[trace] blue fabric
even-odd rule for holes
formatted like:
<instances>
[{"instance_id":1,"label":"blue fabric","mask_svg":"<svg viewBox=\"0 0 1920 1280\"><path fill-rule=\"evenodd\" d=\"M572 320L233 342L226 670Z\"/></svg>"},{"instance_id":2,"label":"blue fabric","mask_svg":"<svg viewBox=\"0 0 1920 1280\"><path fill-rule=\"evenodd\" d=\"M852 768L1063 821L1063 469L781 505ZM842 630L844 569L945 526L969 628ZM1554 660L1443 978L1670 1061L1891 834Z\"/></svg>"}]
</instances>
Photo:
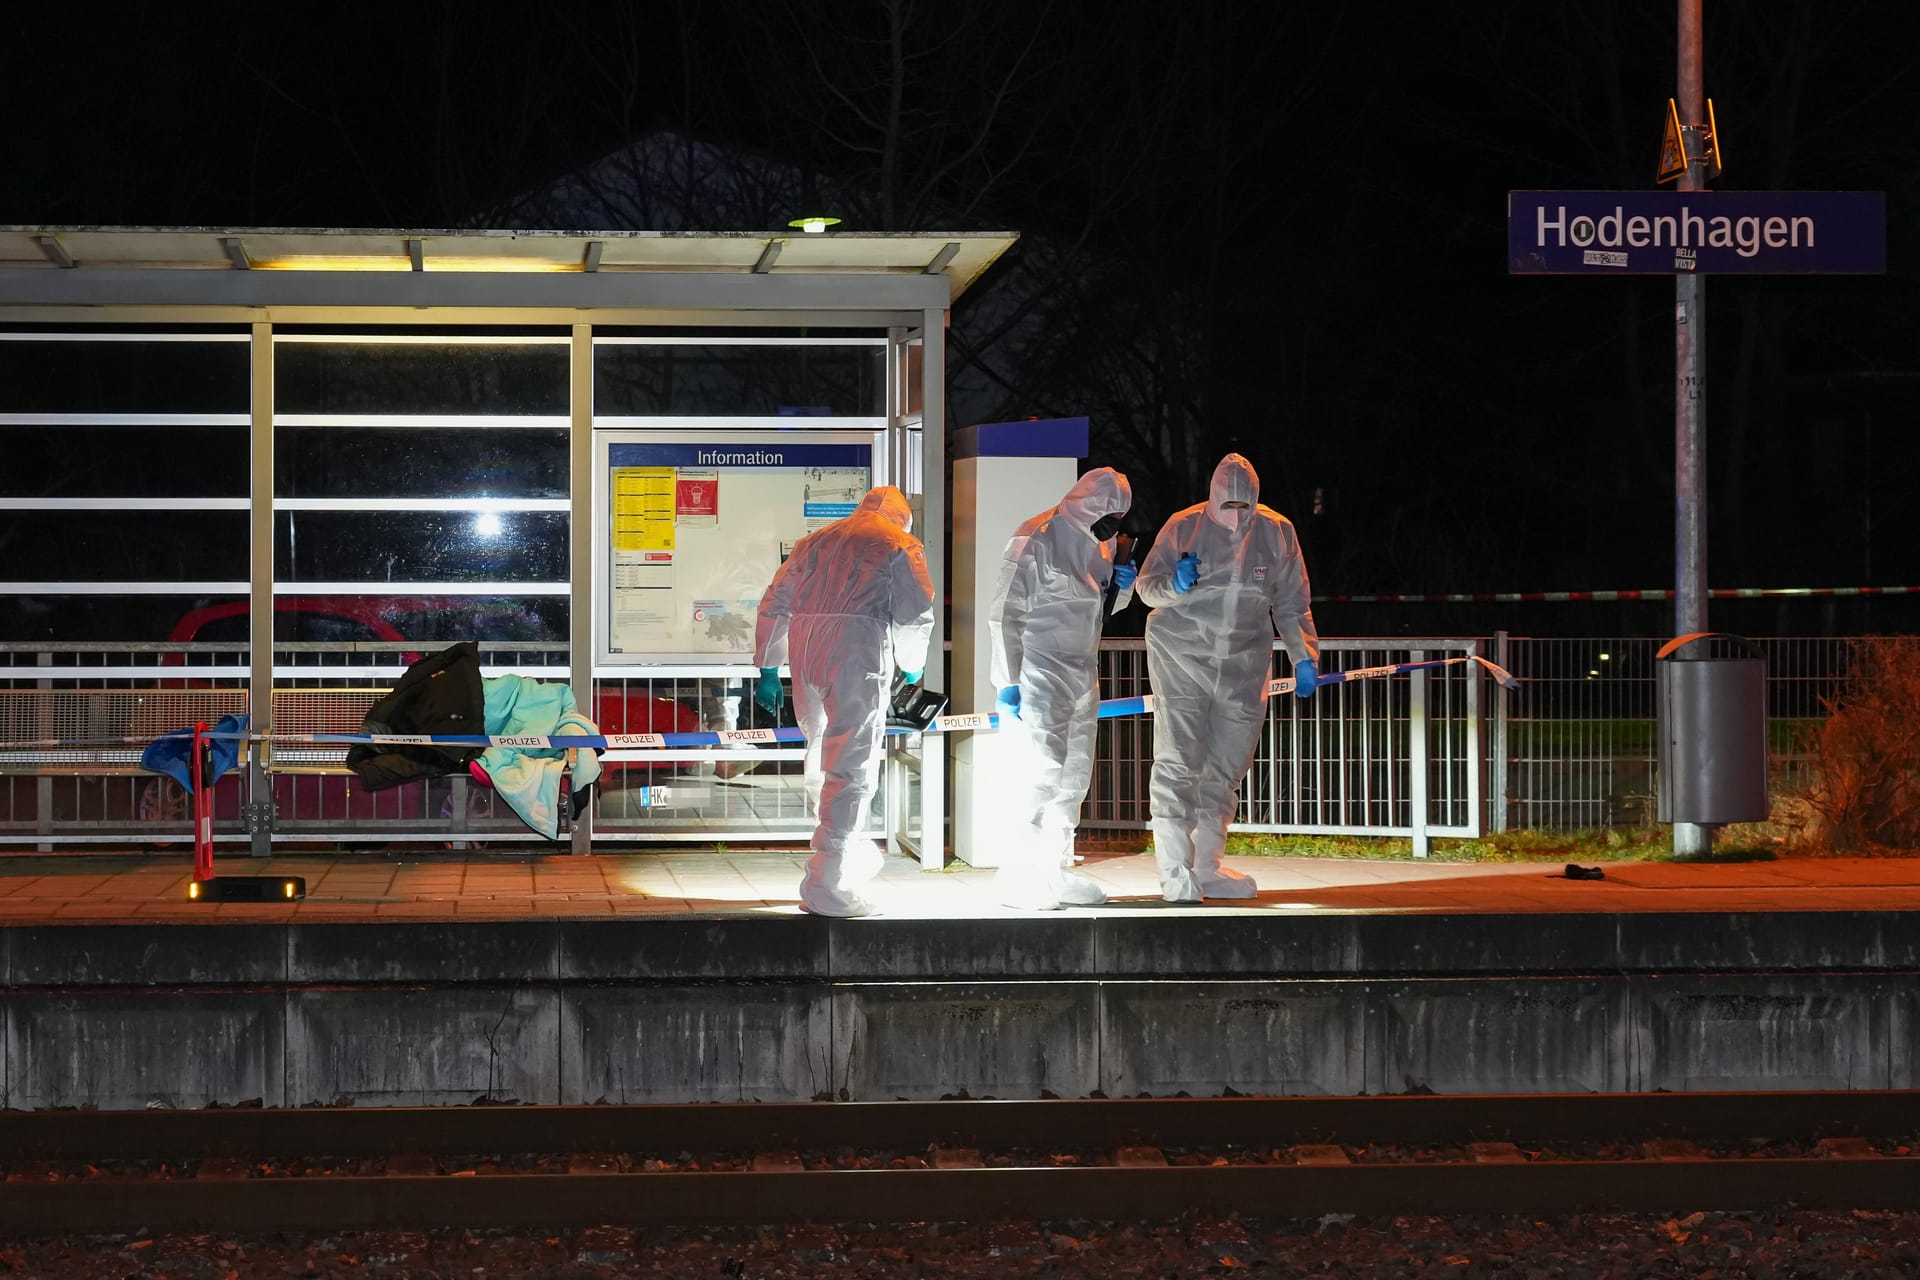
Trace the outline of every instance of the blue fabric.
<instances>
[{"instance_id":1,"label":"blue fabric","mask_svg":"<svg viewBox=\"0 0 1920 1280\"><path fill-rule=\"evenodd\" d=\"M169 733L152 743L142 752L140 763L143 768L173 778L185 791L192 792L191 762L193 730L191 726ZM208 780L210 785L236 766L241 743L237 738L208 740L213 773ZM245 732L250 718L246 715L227 715L209 728L209 733L236 734Z\"/></svg>"},{"instance_id":2,"label":"blue fabric","mask_svg":"<svg viewBox=\"0 0 1920 1280\"><path fill-rule=\"evenodd\" d=\"M550 839L557 839L559 824L559 786L562 772L568 769L575 796L598 779L601 769L597 751L585 749L489 747L477 761L499 794L530 828ZM568 684L543 682L515 675L483 679L485 733L493 736L599 734L597 725L576 710L572 689Z\"/></svg>"}]
</instances>

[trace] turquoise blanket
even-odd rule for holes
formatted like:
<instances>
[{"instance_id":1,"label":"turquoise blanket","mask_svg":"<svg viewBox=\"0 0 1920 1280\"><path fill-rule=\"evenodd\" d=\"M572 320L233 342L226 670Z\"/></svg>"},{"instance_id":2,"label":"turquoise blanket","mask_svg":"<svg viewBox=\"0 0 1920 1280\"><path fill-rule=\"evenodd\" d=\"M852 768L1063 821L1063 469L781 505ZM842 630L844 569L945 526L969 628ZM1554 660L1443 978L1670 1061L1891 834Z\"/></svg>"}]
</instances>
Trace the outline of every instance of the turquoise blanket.
<instances>
[{"instance_id":1,"label":"turquoise blanket","mask_svg":"<svg viewBox=\"0 0 1920 1280\"><path fill-rule=\"evenodd\" d=\"M602 770L597 752L588 749L489 747L477 760L497 791L528 826L552 841L559 834L559 789L563 771L568 771L572 791L577 796L598 779ZM485 732L490 735L530 735L599 734L599 728L577 709L570 685L508 675L483 680Z\"/></svg>"}]
</instances>

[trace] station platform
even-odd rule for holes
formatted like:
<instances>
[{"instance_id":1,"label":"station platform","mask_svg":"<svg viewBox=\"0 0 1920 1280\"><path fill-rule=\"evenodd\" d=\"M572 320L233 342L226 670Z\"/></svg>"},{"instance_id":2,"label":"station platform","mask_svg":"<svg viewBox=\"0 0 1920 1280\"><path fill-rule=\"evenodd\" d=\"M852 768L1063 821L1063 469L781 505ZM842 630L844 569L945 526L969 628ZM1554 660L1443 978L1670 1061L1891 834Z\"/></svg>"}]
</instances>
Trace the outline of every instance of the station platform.
<instances>
[{"instance_id":1,"label":"station platform","mask_svg":"<svg viewBox=\"0 0 1920 1280\"><path fill-rule=\"evenodd\" d=\"M796 892L808 854L802 849L773 847L586 856L495 853L282 855L258 860L228 852L217 861L220 875L304 876L308 897L295 903L195 903L186 898L191 866L181 855L43 854L0 857L0 924L289 921L662 918L800 915ZM1067 909L1062 915L1081 918L1154 912L1177 916L1242 916L1250 912L1381 912L1435 914L1847 911L1920 910L1920 859L1787 859L1730 863L1615 862L1603 864L1604 881L1567 880L1561 864L1262 857L1228 858L1227 864L1255 877L1262 889L1257 900L1178 906L1161 902L1151 854L1092 853L1079 868L1108 890L1107 907ZM886 919L1037 918L999 905L991 893L992 872L956 864L940 874L925 873L909 858L890 858L868 895Z\"/></svg>"},{"instance_id":2,"label":"station platform","mask_svg":"<svg viewBox=\"0 0 1920 1280\"><path fill-rule=\"evenodd\" d=\"M186 858L97 854L0 858L0 1107L25 1108L850 1100L1251 1094L1255 1095L1920 1088L1920 859L1794 859L1733 863L1604 862L1605 880L1565 880L1558 865L1239 857L1263 889L1254 901L1177 906L1160 901L1150 855L1091 853L1082 869L1108 885L1110 904L1048 913L1010 912L993 902L990 872L892 859L872 895L882 914L849 921L804 916L795 899L804 849L735 848L625 855L367 854L220 858L221 873L306 876L308 899L288 905L188 902Z\"/></svg>"}]
</instances>

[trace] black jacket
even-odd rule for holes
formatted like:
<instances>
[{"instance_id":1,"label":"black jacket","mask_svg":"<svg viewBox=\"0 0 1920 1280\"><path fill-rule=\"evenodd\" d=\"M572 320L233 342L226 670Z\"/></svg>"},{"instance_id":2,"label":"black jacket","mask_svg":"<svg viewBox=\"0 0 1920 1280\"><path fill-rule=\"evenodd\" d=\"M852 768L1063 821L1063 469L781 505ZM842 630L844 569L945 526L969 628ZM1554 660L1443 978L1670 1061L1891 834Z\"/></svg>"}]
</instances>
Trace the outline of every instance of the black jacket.
<instances>
[{"instance_id":1,"label":"black jacket","mask_svg":"<svg viewBox=\"0 0 1920 1280\"><path fill-rule=\"evenodd\" d=\"M361 731L368 734L478 735L484 733L484 696L477 642L461 642L413 663L388 695L373 705L365 715ZM370 792L418 779L460 772L486 749L482 746L385 744L356 744L349 749L345 762Z\"/></svg>"}]
</instances>

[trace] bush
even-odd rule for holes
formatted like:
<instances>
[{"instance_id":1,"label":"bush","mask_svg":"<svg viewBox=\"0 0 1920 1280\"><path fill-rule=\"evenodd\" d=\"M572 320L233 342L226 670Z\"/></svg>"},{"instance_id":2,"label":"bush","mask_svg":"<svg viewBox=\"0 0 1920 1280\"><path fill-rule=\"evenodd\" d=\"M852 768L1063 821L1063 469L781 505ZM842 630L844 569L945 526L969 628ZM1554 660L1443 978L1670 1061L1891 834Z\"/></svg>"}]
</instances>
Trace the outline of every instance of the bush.
<instances>
[{"instance_id":1,"label":"bush","mask_svg":"<svg viewBox=\"0 0 1920 1280\"><path fill-rule=\"evenodd\" d=\"M1830 715L1811 742L1811 776L1803 798L1809 812L1804 834L1815 844L1836 852L1873 853L1895 851L1910 852L1920 846L1920 637L1865 637L1853 642L1854 662L1839 695L1826 704Z\"/></svg>"}]
</instances>

